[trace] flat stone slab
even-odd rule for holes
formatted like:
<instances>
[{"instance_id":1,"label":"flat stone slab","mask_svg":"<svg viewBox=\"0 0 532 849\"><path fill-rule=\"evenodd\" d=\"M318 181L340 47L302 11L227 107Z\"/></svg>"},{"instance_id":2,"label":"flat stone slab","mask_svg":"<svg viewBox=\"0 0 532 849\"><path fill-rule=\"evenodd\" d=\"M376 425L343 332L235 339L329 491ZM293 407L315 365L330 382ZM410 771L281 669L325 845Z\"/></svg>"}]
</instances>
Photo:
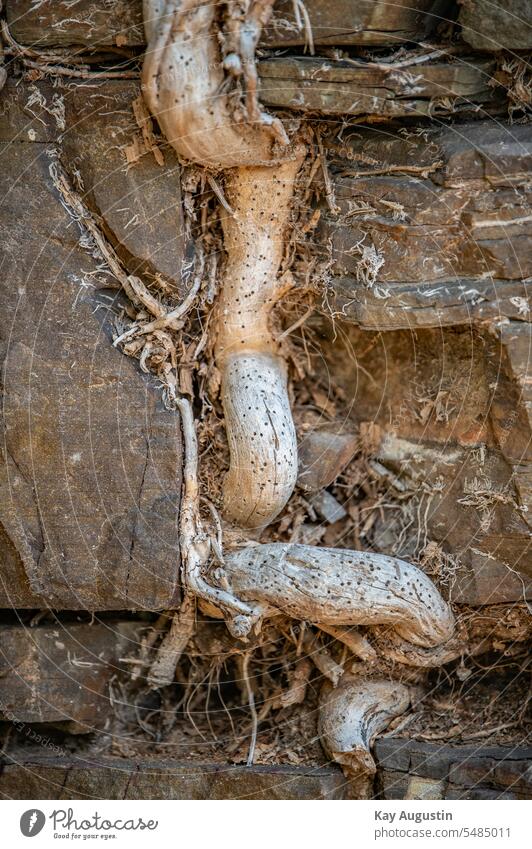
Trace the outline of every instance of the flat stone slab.
<instances>
[{"instance_id":1,"label":"flat stone slab","mask_svg":"<svg viewBox=\"0 0 532 849\"><path fill-rule=\"evenodd\" d=\"M134 124L130 107L132 89L91 90L91 99L77 87L77 102L65 103L51 85L17 87L12 80L3 91L0 124L0 222L4 252L0 299L4 319L0 331L0 357L3 366L2 459L0 466L0 606L93 610L154 609L171 606L179 597L178 515L181 480L181 435L178 415L165 409L156 381L141 373L137 363L112 346L115 323L124 305L115 280L102 268L99 256L82 245L82 233L62 204L49 168L68 147L69 162L87 184L87 203L96 207L107 199L112 229L108 236L126 260L132 247L126 225L138 207L138 241L142 253L150 237L152 211L136 203L135 191L142 192L142 180L158 179L160 169L154 161L128 177L125 157L112 148ZM165 206L167 233L180 231L174 207ZM183 255L177 239L165 250L172 251L177 269ZM105 123L102 113L117 110L123 114ZM77 119L85 122L85 132L69 131ZM61 149L59 140L65 132L68 138ZM152 250L157 251L157 240L151 237ZM92 159L84 145L92 145ZM100 170L95 160L107 163ZM126 219L123 207L131 207Z\"/></svg>"},{"instance_id":2,"label":"flat stone slab","mask_svg":"<svg viewBox=\"0 0 532 849\"><path fill-rule=\"evenodd\" d=\"M5 755L0 778L0 797L15 799L204 799L280 799L285 800L342 799L346 791L346 782L339 768L286 766L232 766L225 764L190 764L159 760L136 760L102 757L48 757L42 754L30 755L22 753Z\"/></svg>"},{"instance_id":3,"label":"flat stone slab","mask_svg":"<svg viewBox=\"0 0 532 849\"><path fill-rule=\"evenodd\" d=\"M14 722L16 727L23 725L22 732L30 723L68 723L69 730L88 732L101 728L113 714L109 688L112 679L124 671L122 658L135 656L138 652L142 634L145 630L143 623L112 620L90 624L66 624L58 620L54 625L39 625L35 627L25 627L20 624L0 627L0 721Z\"/></svg>"}]
</instances>

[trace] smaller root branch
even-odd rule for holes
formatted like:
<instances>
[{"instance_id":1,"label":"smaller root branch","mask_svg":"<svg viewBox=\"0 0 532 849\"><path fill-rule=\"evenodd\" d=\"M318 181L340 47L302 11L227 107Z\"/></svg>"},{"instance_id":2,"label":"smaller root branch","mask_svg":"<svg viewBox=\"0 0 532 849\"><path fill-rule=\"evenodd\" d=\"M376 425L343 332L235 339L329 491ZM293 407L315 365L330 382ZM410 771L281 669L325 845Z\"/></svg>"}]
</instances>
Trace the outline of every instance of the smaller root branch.
<instances>
[{"instance_id":1,"label":"smaller root branch","mask_svg":"<svg viewBox=\"0 0 532 849\"><path fill-rule=\"evenodd\" d=\"M149 671L148 682L153 689L169 685L174 681L176 668L180 658L195 630L195 600L187 595L183 600L180 609L174 616L169 630L165 636L157 652L157 656Z\"/></svg>"},{"instance_id":2,"label":"smaller root branch","mask_svg":"<svg viewBox=\"0 0 532 849\"><path fill-rule=\"evenodd\" d=\"M258 718L255 703L255 699L253 689L251 685L249 673L249 667L251 652L246 652L243 657L241 667L243 680L244 680L251 716L252 723L251 730L251 737L247 762L247 767L252 766L254 761L257 738L258 726Z\"/></svg>"}]
</instances>

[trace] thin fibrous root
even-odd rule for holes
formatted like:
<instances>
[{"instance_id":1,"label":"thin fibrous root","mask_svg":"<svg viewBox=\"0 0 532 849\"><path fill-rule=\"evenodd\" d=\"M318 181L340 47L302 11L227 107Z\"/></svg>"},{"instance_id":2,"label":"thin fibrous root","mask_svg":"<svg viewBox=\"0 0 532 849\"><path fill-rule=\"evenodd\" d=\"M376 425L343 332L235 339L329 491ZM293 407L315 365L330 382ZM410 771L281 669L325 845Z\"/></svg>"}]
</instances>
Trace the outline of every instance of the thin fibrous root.
<instances>
[{"instance_id":1,"label":"thin fibrous root","mask_svg":"<svg viewBox=\"0 0 532 849\"><path fill-rule=\"evenodd\" d=\"M272 543L245 548L225 555L225 569L233 590L238 597L301 620L339 627L353 625L391 625L400 637L416 646L431 647L443 643L453 635L454 618L450 609L432 582L420 569L406 562L380 554L348 550L321 548L296 544Z\"/></svg>"},{"instance_id":2,"label":"thin fibrous root","mask_svg":"<svg viewBox=\"0 0 532 849\"><path fill-rule=\"evenodd\" d=\"M362 678L345 674L335 689L327 681L322 688L319 714L318 729L324 749L329 757L340 764L348 777L375 774L376 768L370 750L376 735L387 727L390 721L406 711L410 703L410 694L407 687L397 682L383 679Z\"/></svg>"}]
</instances>

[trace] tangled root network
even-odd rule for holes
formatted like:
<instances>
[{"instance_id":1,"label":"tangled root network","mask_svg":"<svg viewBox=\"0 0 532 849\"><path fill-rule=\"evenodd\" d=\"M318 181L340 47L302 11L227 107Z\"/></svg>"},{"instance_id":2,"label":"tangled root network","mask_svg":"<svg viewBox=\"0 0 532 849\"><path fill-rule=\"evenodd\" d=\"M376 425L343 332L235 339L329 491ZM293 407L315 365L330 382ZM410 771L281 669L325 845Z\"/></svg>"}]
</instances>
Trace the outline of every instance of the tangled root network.
<instances>
[{"instance_id":1,"label":"tangled root network","mask_svg":"<svg viewBox=\"0 0 532 849\"><path fill-rule=\"evenodd\" d=\"M223 520L244 531L264 528L278 516L294 490L297 473L297 441L288 395L286 364L271 331L271 310L287 286L280 271L286 247L296 178L307 151L301 139L290 139L281 121L263 110L258 100L255 49L262 26L269 20L274 0L214 1L210 0L144 0L144 15L148 46L142 75L144 98L162 130L182 160L191 161L213 172L223 172L225 195L222 216L225 263L220 273L218 302L214 305L212 348L221 377L221 394L230 451L230 466L224 485ZM203 529L198 510L197 449L190 403L180 398L186 454L185 485L180 522L185 592L206 599L224 614L232 634L243 638L265 618L281 612L340 634L342 626L390 626L406 655L426 666L427 653L452 639L454 625L452 612L428 577L416 567L394 558L362 552L283 544L253 545L214 556L212 543ZM323 689L320 728L324 748L351 776L375 770L369 750L374 736L410 704L408 687L383 676L345 674Z\"/></svg>"}]
</instances>

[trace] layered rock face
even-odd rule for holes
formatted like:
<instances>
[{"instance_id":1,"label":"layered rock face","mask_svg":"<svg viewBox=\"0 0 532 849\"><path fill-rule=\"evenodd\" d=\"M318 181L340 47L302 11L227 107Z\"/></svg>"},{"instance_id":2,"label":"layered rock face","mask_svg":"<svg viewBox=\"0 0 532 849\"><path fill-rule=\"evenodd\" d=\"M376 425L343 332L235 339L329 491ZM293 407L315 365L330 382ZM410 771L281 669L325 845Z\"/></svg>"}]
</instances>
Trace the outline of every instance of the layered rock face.
<instances>
[{"instance_id":1,"label":"layered rock face","mask_svg":"<svg viewBox=\"0 0 532 849\"><path fill-rule=\"evenodd\" d=\"M315 392L293 407L300 473L291 454L286 498L296 488L265 552L268 568L251 587L241 551L228 561L228 574L247 598L264 578L263 597L292 615L291 572L272 589L280 553L298 559L317 543L339 551L355 547L417 563L460 615L486 617L475 639L500 656L513 641L511 628L493 637L493 624L520 612L532 593L532 419L530 298L530 139L524 63L531 41L524 19L527 3L446 3L306 0L310 26L299 26L293 3L282 0L261 35L257 68L261 102L291 126L310 130L320 158L307 199L312 227L295 231L291 249L325 269L314 292L317 308L308 325L320 349L314 365ZM130 306L99 250L57 189L55 166L63 169L127 274L180 303L190 291L201 220L192 231L185 221L189 168L164 141L140 105L139 61L145 48L141 2L43 2L8 0L4 5L4 67L0 71L0 224L4 249L0 293L5 318L0 331L3 401L0 476L0 600L4 674L0 691L0 722L47 726L56 734L100 733L115 720L113 687L136 669L156 614L180 605L182 588L178 522L183 476L183 449L179 414L165 407L158 382L112 344L128 323ZM469 747L381 738L375 746L375 791L385 798L525 797L530 750L494 745L473 755ZM149 796L160 762L97 760L79 770L64 756L16 750L0 779L3 792L19 799L29 763L35 784L30 798L46 798L60 780L75 797L130 793L132 798ZM346 791L340 773L329 765L313 771L302 765L254 769L250 792L257 798L342 798ZM160 796L226 798L244 793L244 775L177 768L166 772ZM364 637L348 641L324 599L321 624L335 658L349 645L355 662L373 657ZM232 494L235 514L249 512L236 477ZM59 625L47 619L30 629L34 611L55 610ZM305 500L305 521L290 523L290 510ZM329 751L352 764L332 731ZM377 726L357 730L365 745L382 731ZM354 615L350 622L371 624L371 614ZM317 576L332 570L317 561ZM361 455L366 475L356 476ZM277 501L265 518L278 516ZM295 266L296 286L305 272ZM319 388L335 386L330 398Z\"/></svg>"}]
</instances>

